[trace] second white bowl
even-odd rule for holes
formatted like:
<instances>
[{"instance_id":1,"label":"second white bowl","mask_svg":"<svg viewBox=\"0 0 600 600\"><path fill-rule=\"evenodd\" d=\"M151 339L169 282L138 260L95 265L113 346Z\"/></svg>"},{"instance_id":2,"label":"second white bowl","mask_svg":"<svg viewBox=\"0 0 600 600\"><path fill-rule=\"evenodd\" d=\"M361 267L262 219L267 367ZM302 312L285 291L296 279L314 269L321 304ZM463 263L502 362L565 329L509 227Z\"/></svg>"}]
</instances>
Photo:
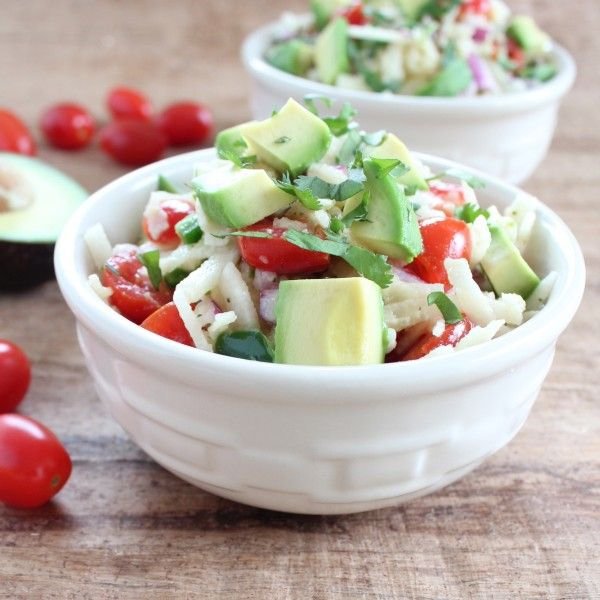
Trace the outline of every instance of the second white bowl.
<instances>
[{"instance_id":1,"label":"second white bowl","mask_svg":"<svg viewBox=\"0 0 600 600\"><path fill-rule=\"evenodd\" d=\"M261 119L270 116L274 108L283 105L290 96L300 101L309 93L317 93L338 101L337 108L346 100L358 109L361 126L369 132L383 128L396 134L413 150L440 155L468 165L513 183L520 183L529 177L546 155L554 133L560 101L572 86L576 72L574 61L565 49L556 46L554 52L558 68L557 76L545 84L527 91L493 96L444 98L408 96L353 90L327 85L289 74L273 67L264 60L264 54L280 25L272 23L252 33L245 41L242 48L243 61L252 81L250 105L254 118Z\"/></svg>"}]
</instances>

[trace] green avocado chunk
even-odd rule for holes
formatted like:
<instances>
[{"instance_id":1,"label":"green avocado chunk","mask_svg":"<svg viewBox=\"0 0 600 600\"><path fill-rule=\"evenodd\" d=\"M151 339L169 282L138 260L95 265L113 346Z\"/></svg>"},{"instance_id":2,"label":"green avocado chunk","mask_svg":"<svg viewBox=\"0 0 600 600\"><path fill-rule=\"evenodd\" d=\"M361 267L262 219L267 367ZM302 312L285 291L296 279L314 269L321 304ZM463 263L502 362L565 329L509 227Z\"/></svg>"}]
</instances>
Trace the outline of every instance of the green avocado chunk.
<instances>
[{"instance_id":1,"label":"green avocado chunk","mask_svg":"<svg viewBox=\"0 0 600 600\"><path fill-rule=\"evenodd\" d=\"M399 7L406 18L409 22L413 22L417 21L424 7L428 2L428 0L396 0Z\"/></svg>"},{"instance_id":2,"label":"green avocado chunk","mask_svg":"<svg viewBox=\"0 0 600 600\"><path fill-rule=\"evenodd\" d=\"M240 169L233 166L229 168L225 168L203 174L192 180L191 186L203 209L207 216L215 222L231 228L241 228L255 223L289 205L294 200L291 196L279 189L265 171L260 169Z\"/></svg>"},{"instance_id":3,"label":"green avocado chunk","mask_svg":"<svg viewBox=\"0 0 600 600\"><path fill-rule=\"evenodd\" d=\"M310 6L314 19L316 28L320 31L327 25L336 10L345 6L351 3L351 0L310 0Z\"/></svg>"},{"instance_id":4,"label":"green avocado chunk","mask_svg":"<svg viewBox=\"0 0 600 600\"><path fill-rule=\"evenodd\" d=\"M315 44L315 62L320 81L331 85L335 84L337 77L342 73L347 73L350 68L350 64L348 54L348 22L343 18L339 17L330 22L324 30L319 35Z\"/></svg>"},{"instance_id":5,"label":"green avocado chunk","mask_svg":"<svg viewBox=\"0 0 600 600\"><path fill-rule=\"evenodd\" d=\"M509 293L516 293L527 299L540 282L539 278L523 258L518 249L510 239L502 227L490 224L491 242L490 247L481 262L482 267L496 294Z\"/></svg>"},{"instance_id":6,"label":"green avocado chunk","mask_svg":"<svg viewBox=\"0 0 600 600\"><path fill-rule=\"evenodd\" d=\"M332 137L330 130L326 123L294 100L290 98L284 106L274 115L263 121L245 124L241 132L251 151L257 155L260 161L282 173L287 172L294 177L304 172L311 164L320 160L328 150Z\"/></svg>"},{"instance_id":7,"label":"green avocado chunk","mask_svg":"<svg viewBox=\"0 0 600 600\"><path fill-rule=\"evenodd\" d=\"M243 129L248 125L255 124L257 121L252 121L225 129L218 133L215 141L215 145L219 154L224 153L232 153L239 156L247 154L247 144L242 135Z\"/></svg>"},{"instance_id":8,"label":"green avocado chunk","mask_svg":"<svg viewBox=\"0 0 600 600\"><path fill-rule=\"evenodd\" d=\"M506 31L506 35L517 43L524 50L531 53L536 53L544 51L549 43L549 38L547 34L540 29L531 17L523 15L517 15L511 21Z\"/></svg>"},{"instance_id":9,"label":"green avocado chunk","mask_svg":"<svg viewBox=\"0 0 600 600\"><path fill-rule=\"evenodd\" d=\"M430 188L424 178L419 174L420 161L412 156L405 144L396 136L392 134L387 134L383 142L378 146L366 146L363 152L363 156L369 158L387 158L399 160L411 170L397 177L398 183L424 190Z\"/></svg>"},{"instance_id":10,"label":"green avocado chunk","mask_svg":"<svg viewBox=\"0 0 600 600\"><path fill-rule=\"evenodd\" d=\"M380 254L410 262L423 251L422 240L415 213L410 202L406 197L403 189L392 174L381 175L375 162L369 159L364 161L363 167L366 177L365 189L368 194L367 221L354 221L350 230L353 239L363 246Z\"/></svg>"},{"instance_id":11,"label":"green avocado chunk","mask_svg":"<svg viewBox=\"0 0 600 600\"><path fill-rule=\"evenodd\" d=\"M266 58L269 63L275 67L288 73L296 75L304 75L313 63L313 48L308 44L300 40L295 39L274 45L266 54Z\"/></svg>"},{"instance_id":12,"label":"green avocado chunk","mask_svg":"<svg viewBox=\"0 0 600 600\"><path fill-rule=\"evenodd\" d=\"M454 58L447 63L425 86L418 90L417 95L422 96L452 97L457 95L468 87L473 78L471 70L467 62L461 58Z\"/></svg>"},{"instance_id":13,"label":"green avocado chunk","mask_svg":"<svg viewBox=\"0 0 600 600\"><path fill-rule=\"evenodd\" d=\"M314 365L358 365L383 363L384 357L384 335L383 302L380 286L367 279L358 277L334 279L290 280L281 282L276 301L275 362L289 364Z\"/></svg>"}]
</instances>

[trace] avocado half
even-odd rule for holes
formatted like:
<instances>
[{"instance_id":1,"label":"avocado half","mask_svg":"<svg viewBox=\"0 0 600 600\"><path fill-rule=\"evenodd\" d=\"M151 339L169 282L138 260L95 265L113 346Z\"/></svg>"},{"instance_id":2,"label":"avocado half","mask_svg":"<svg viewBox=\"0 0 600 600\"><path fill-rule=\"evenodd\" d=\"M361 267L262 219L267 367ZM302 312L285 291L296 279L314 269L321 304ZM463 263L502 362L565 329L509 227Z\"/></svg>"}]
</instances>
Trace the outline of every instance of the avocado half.
<instances>
[{"instance_id":1,"label":"avocado half","mask_svg":"<svg viewBox=\"0 0 600 600\"><path fill-rule=\"evenodd\" d=\"M27 289L54 277L53 258L54 245L66 221L74 211L88 196L88 192L76 182L58 170L39 160L17 154L0 152L0 291L15 291Z\"/></svg>"}]
</instances>

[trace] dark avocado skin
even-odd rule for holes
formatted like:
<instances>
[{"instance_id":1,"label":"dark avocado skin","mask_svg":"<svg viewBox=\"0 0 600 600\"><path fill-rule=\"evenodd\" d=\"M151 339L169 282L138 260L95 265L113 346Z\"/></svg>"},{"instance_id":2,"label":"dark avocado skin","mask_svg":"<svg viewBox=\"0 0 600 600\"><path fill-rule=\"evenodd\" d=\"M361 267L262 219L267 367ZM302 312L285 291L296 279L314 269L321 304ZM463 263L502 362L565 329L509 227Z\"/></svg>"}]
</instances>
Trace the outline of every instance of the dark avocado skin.
<instances>
[{"instance_id":1,"label":"dark avocado skin","mask_svg":"<svg viewBox=\"0 0 600 600\"><path fill-rule=\"evenodd\" d=\"M33 243L6 241L0 240L0 291L24 291L54 278L53 256L54 248L54 243Z\"/></svg>"}]
</instances>

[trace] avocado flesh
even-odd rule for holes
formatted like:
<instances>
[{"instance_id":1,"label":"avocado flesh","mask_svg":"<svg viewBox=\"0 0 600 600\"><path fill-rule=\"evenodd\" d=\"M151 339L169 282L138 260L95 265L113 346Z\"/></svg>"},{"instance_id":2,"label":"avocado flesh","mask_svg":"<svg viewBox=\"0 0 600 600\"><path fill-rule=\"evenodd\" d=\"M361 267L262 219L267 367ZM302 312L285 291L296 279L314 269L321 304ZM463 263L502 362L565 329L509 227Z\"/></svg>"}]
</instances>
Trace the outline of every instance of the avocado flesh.
<instances>
[{"instance_id":1,"label":"avocado flesh","mask_svg":"<svg viewBox=\"0 0 600 600\"><path fill-rule=\"evenodd\" d=\"M315 24L318 30L322 30L327 25L335 11L350 4L351 0L310 0L310 6L315 22Z\"/></svg>"},{"instance_id":2,"label":"avocado flesh","mask_svg":"<svg viewBox=\"0 0 600 600\"><path fill-rule=\"evenodd\" d=\"M423 7L427 4L428 0L396 0L396 2L409 22L414 22L418 20L421 15Z\"/></svg>"},{"instance_id":3,"label":"avocado flesh","mask_svg":"<svg viewBox=\"0 0 600 600\"><path fill-rule=\"evenodd\" d=\"M378 253L407 262L411 261L424 250L416 216L410 202L406 197L403 189L391 173L380 177L373 162L365 159L363 167L367 179L365 187L369 195L367 213L367 221L358 221L351 224L351 237L361 245Z\"/></svg>"},{"instance_id":4,"label":"avocado flesh","mask_svg":"<svg viewBox=\"0 0 600 600\"><path fill-rule=\"evenodd\" d=\"M490 224L491 242L490 247L481 262L482 267L495 292L498 296L504 293L516 293L527 299L540 282L539 278L523 258L518 249L510 239L502 227Z\"/></svg>"},{"instance_id":5,"label":"avocado flesh","mask_svg":"<svg viewBox=\"0 0 600 600\"><path fill-rule=\"evenodd\" d=\"M548 35L540 29L531 17L523 15L517 15L511 21L506 31L507 36L514 40L519 46L527 52L535 53L544 51L549 41Z\"/></svg>"},{"instance_id":6,"label":"avocado flesh","mask_svg":"<svg viewBox=\"0 0 600 600\"><path fill-rule=\"evenodd\" d=\"M291 40L289 41L280 43L272 47L268 52L266 56L267 61L275 67L288 73L295 75L303 75L311 67L313 60L313 48L308 44L300 40Z\"/></svg>"},{"instance_id":7,"label":"avocado flesh","mask_svg":"<svg viewBox=\"0 0 600 600\"><path fill-rule=\"evenodd\" d=\"M428 190L429 186L425 180L420 174L419 161L413 157L407 147L398 137L393 134L387 134L383 142L378 146L366 146L362 156L369 158L386 158L399 160L411 170L397 177L398 183L408 186L423 190Z\"/></svg>"},{"instance_id":8,"label":"avocado flesh","mask_svg":"<svg viewBox=\"0 0 600 600\"><path fill-rule=\"evenodd\" d=\"M193 179L191 185L207 216L218 224L233 228L241 228L255 223L289 205L293 200L292 196L279 189L263 169L240 169L232 165L230 169L226 168L206 173Z\"/></svg>"},{"instance_id":9,"label":"avocado flesh","mask_svg":"<svg viewBox=\"0 0 600 600\"><path fill-rule=\"evenodd\" d=\"M276 302L275 362L289 364L312 365L357 365L382 363L384 359L383 332L384 328L382 295L379 286L369 280L359 277L334 279L290 280L281 282Z\"/></svg>"},{"instance_id":10,"label":"avocado flesh","mask_svg":"<svg viewBox=\"0 0 600 600\"><path fill-rule=\"evenodd\" d=\"M64 174L39 160L12 153L0 153L0 274L0 289L15 291L29 288L53 277L53 253L54 245L65 223L78 206L88 197L88 193L76 182Z\"/></svg>"},{"instance_id":11,"label":"avocado flesh","mask_svg":"<svg viewBox=\"0 0 600 600\"><path fill-rule=\"evenodd\" d=\"M346 20L340 17L333 20L327 26L319 35L315 44L315 62L317 71L319 78L323 83L333 85L340 74L349 72L350 66L348 55L348 24Z\"/></svg>"},{"instance_id":12,"label":"avocado flesh","mask_svg":"<svg viewBox=\"0 0 600 600\"><path fill-rule=\"evenodd\" d=\"M274 116L263 121L247 124L243 127L242 134L252 153L256 154L260 161L282 173L287 172L294 177L305 171L312 163L317 162L325 155L331 142L332 135L326 123L291 98Z\"/></svg>"},{"instance_id":13,"label":"avocado flesh","mask_svg":"<svg viewBox=\"0 0 600 600\"><path fill-rule=\"evenodd\" d=\"M216 137L215 144L218 152L231 152L239 156L243 156L250 153L247 150L247 144L242 136L242 132L245 126L256 123L256 121L252 121L225 129L218 133Z\"/></svg>"}]
</instances>

